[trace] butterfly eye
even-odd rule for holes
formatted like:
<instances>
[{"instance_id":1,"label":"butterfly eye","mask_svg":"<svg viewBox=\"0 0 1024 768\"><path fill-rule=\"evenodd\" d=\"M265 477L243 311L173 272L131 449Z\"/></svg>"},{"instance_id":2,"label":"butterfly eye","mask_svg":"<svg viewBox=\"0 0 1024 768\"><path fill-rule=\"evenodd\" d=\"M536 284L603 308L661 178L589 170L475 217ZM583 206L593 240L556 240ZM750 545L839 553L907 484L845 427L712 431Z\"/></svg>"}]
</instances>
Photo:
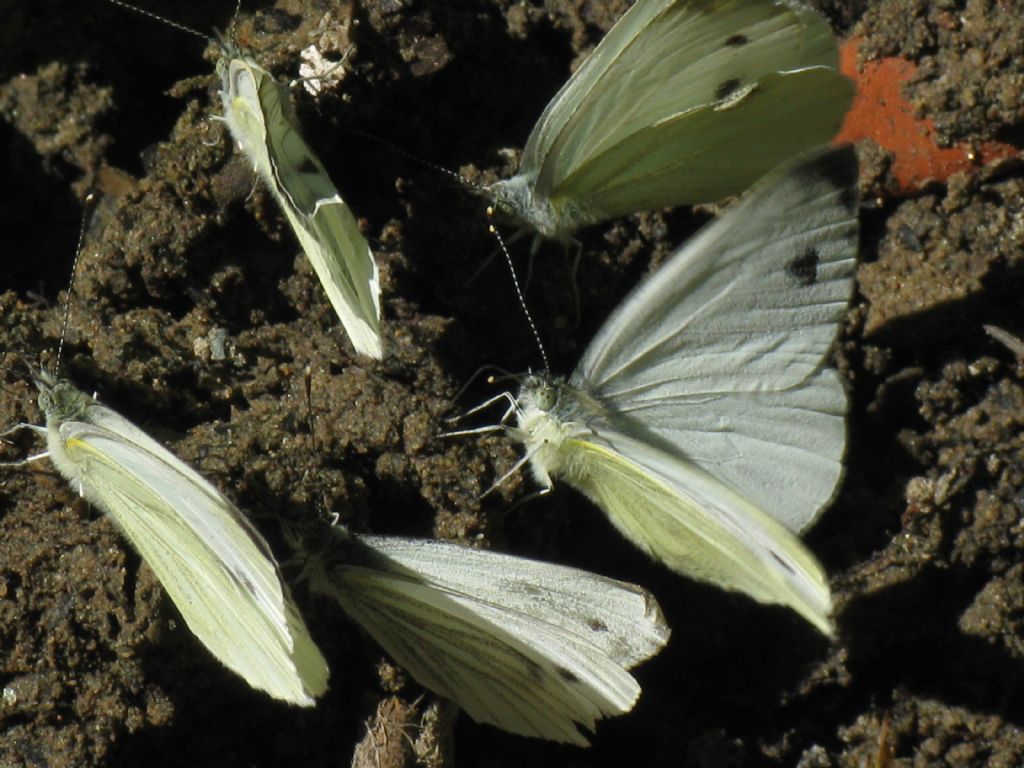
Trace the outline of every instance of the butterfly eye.
<instances>
[{"instance_id":1,"label":"butterfly eye","mask_svg":"<svg viewBox=\"0 0 1024 768\"><path fill-rule=\"evenodd\" d=\"M556 405L558 397L555 388L550 386L545 386L538 390L536 403L539 409L546 411L550 411Z\"/></svg>"}]
</instances>

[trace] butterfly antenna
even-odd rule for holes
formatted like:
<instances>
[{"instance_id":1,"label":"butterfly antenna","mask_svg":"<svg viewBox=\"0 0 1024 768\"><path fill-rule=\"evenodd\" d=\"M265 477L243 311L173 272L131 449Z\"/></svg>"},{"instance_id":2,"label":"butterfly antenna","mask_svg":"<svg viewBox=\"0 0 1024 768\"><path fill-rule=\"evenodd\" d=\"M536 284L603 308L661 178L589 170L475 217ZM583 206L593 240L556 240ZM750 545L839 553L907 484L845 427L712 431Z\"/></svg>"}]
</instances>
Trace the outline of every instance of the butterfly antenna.
<instances>
[{"instance_id":1,"label":"butterfly antenna","mask_svg":"<svg viewBox=\"0 0 1024 768\"><path fill-rule=\"evenodd\" d=\"M489 376L487 380L488 384L505 379L513 375L501 367L490 364L485 364L476 369L468 378L452 399L453 403L458 401L481 374L487 371L497 371L500 375L499 377Z\"/></svg>"},{"instance_id":2,"label":"butterfly antenna","mask_svg":"<svg viewBox=\"0 0 1024 768\"><path fill-rule=\"evenodd\" d=\"M237 20L241 11L242 0L236 0L235 7L228 30L228 44L233 51L236 47L235 32L237 25Z\"/></svg>"},{"instance_id":3,"label":"butterfly antenna","mask_svg":"<svg viewBox=\"0 0 1024 768\"><path fill-rule=\"evenodd\" d=\"M550 374L549 361L537 327L529 310L517 276L511 256L499 231L494 224L490 222L489 230L495 237L504 256L511 275L513 284L522 310L537 345L542 361L545 374ZM493 218L495 212L493 206L488 206L487 211L488 217Z\"/></svg>"},{"instance_id":4,"label":"butterfly antenna","mask_svg":"<svg viewBox=\"0 0 1024 768\"><path fill-rule=\"evenodd\" d=\"M111 4L124 9L155 20L180 31L187 33L209 42L212 38L208 35L204 34L193 28L151 11L136 6L122 0L107 0Z\"/></svg>"},{"instance_id":5,"label":"butterfly antenna","mask_svg":"<svg viewBox=\"0 0 1024 768\"><path fill-rule=\"evenodd\" d=\"M480 185L475 184L457 172L445 167L427 160L382 137L361 130L357 128L348 128L352 133L361 137L375 142L411 161L454 179L458 184L475 189L483 189Z\"/></svg>"},{"instance_id":6,"label":"butterfly antenna","mask_svg":"<svg viewBox=\"0 0 1024 768\"><path fill-rule=\"evenodd\" d=\"M95 194L88 192L83 203L83 209L77 241L76 249L66 293L64 309L54 368L54 376L58 376L70 318L71 297L78 267L82 252L88 221L93 211L96 198Z\"/></svg>"}]
</instances>

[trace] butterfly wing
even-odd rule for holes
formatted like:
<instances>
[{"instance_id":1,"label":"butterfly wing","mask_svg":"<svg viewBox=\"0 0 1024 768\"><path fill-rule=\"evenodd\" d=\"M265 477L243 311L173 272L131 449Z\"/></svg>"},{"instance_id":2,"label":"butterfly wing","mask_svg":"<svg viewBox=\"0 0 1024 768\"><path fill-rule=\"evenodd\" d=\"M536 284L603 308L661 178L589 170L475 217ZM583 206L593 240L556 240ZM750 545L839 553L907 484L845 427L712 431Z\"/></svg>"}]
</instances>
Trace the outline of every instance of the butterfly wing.
<instances>
[{"instance_id":1,"label":"butterfly wing","mask_svg":"<svg viewBox=\"0 0 1024 768\"><path fill-rule=\"evenodd\" d=\"M640 0L624 15L550 103L528 139L519 174L532 182L535 199L548 200L554 210L593 221L639 210L713 200L742 189L786 157L829 140L838 129L853 94L852 84L837 71L838 55L831 30L817 13L798 2L766 0Z\"/></svg>"},{"instance_id":2,"label":"butterfly wing","mask_svg":"<svg viewBox=\"0 0 1024 768\"><path fill-rule=\"evenodd\" d=\"M350 210L341 197L320 161L302 138L286 92L269 73L247 59L232 59L227 66L224 94L225 116L232 133L252 160L278 201L327 293L333 307L357 352L378 359L382 357L380 326L379 272L367 242Z\"/></svg>"},{"instance_id":3,"label":"butterfly wing","mask_svg":"<svg viewBox=\"0 0 1024 768\"><path fill-rule=\"evenodd\" d=\"M667 642L669 632L654 596L640 587L578 569L459 545L444 541L393 537L359 536L361 543L441 589L525 615L582 638L622 666L630 668L656 654Z\"/></svg>"},{"instance_id":4,"label":"butterfly wing","mask_svg":"<svg viewBox=\"0 0 1024 768\"><path fill-rule=\"evenodd\" d=\"M592 730L597 719L631 710L641 689L624 668L655 652L667 640L667 630L651 597L638 588L582 573L578 584L569 584L571 569L484 552L444 544L375 537L359 538L364 554L348 562L332 566L328 590L348 614L369 632L393 658L424 686L455 701L477 721L492 724L510 732L586 746L587 741L578 726ZM638 639L625 637L632 622ZM503 591L485 581L502 580ZM623 654L621 659L610 657L607 651Z\"/></svg>"},{"instance_id":5,"label":"butterfly wing","mask_svg":"<svg viewBox=\"0 0 1024 768\"><path fill-rule=\"evenodd\" d=\"M608 404L610 412L591 421L592 428L634 436L652 436L752 502L794 532L806 529L833 495L840 480L845 443L846 394L837 373L824 367L852 291L857 238L856 158L849 149L816 153L783 166L764 179L738 204L688 242L616 309L590 345L569 383Z\"/></svg>"},{"instance_id":6,"label":"butterfly wing","mask_svg":"<svg viewBox=\"0 0 1024 768\"><path fill-rule=\"evenodd\" d=\"M830 591L824 573L816 560L791 532L700 468L625 435L602 433L600 441L583 438L569 439L563 449L566 454L565 478L604 510L619 530L642 550L671 569L728 589L740 591L761 602L787 605L827 635L832 635Z\"/></svg>"},{"instance_id":7,"label":"butterfly wing","mask_svg":"<svg viewBox=\"0 0 1024 768\"><path fill-rule=\"evenodd\" d=\"M789 73L765 75L741 98L725 106L697 108L637 130L628 140L609 146L566 178L552 191L552 206L557 209L562 200L570 201L598 222L640 211L721 199L748 187L776 163L829 140L838 130L851 97L844 78L831 70L819 67ZM814 108L801 109L793 105L815 100ZM794 125L796 113L800 115L799 129Z\"/></svg>"},{"instance_id":8,"label":"butterfly wing","mask_svg":"<svg viewBox=\"0 0 1024 768\"><path fill-rule=\"evenodd\" d=\"M65 422L60 428L64 458L75 466L85 496L114 520L154 571L190 629L217 658L253 686L287 702L309 707L326 688L328 668L280 579L277 566L265 542L225 497L176 457L110 409L94 404L87 411L89 422Z\"/></svg>"}]
</instances>

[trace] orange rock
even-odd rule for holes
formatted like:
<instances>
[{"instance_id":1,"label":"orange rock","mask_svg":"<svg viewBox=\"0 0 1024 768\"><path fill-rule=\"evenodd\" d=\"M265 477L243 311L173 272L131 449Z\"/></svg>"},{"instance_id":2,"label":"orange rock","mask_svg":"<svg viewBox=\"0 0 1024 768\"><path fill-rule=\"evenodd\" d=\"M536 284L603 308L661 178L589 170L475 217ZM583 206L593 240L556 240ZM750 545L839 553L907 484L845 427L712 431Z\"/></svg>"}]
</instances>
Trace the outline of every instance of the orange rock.
<instances>
[{"instance_id":1,"label":"orange rock","mask_svg":"<svg viewBox=\"0 0 1024 768\"><path fill-rule=\"evenodd\" d=\"M869 138L893 155L891 172L898 185L898 192L906 194L917 190L930 180L945 181L951 174L972 169L997 159L1018 155L1021 149L1002 142L990 141L977 145L960 144L946 149L935 143L936 129L931 119L916 117L914 108L902 95L903 85L917 75L917 65L904 59L892 57L867 62L858 70L858 51L863 38L852 38L842 46L840 54L840 70L855 81L857 90L852 106L834 143L855 142Z\"/></svg>"}]
</instances>

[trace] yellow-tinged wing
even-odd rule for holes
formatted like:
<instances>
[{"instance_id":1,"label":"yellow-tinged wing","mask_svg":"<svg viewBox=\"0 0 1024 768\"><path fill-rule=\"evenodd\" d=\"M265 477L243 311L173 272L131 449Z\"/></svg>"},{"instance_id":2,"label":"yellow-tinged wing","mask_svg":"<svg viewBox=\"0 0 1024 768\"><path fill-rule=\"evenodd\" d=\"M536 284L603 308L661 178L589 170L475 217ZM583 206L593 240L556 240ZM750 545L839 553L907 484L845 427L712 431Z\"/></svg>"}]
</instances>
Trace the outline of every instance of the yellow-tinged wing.
<instances>
[{"instance_id":1,"label":"yellow-tinged wing","mask_svg":"<svg viewBox=\"0 0 1024 768\"><path fill-rule=\"evenodd\" d=\"M147 438L145 446L129 437L139 431L116 413L100 406L91 406L89 412L105 425L66 421L60 427L63 455L57 467L73 465L85 497L111 516L153 570L189 628L218 659L254 687L291 703L310 707L327 686L328 669L280 578L276 565L265 542L225 497L170 453ZM131 429L111 431L122 422Z\"/></svg>"},{"instance_id":2,"label":"yellow-tinged wing","mask_svg":"<svg viewBox=\"0 0 1024 768\"><path fill-rule=\"evenodd\" d=\"M380 326L379 272L368 244L348 206L344 202L319 159L302 138L286 92L269 73L247 58L235 57L224 66L222 96L226 121L233 134L277 199L330 299L336 313L358 352L380 360L383 354Z\"/></svg>"},{"instance_id":3,"label":"yellow-tinged wing","mask_svg":"<svg viewBox=\"0 0 1024 768\"><path fill-rule=\"evenodd\" d=\"M569 438L560 449L565 459L561 472L565 479L599 506L621 532L643 550L673 570L728 589L740 591L763 603L776 603L792 608L825 634L833 635L830 592L822 567L796 536L776 521L698 467L654 448L649 444L620 435L602 435L605 445L581 438Z\"/></svg>"},{"instance_id":4,"label":"yellow-tinged wing","mask_svg":"<svg viewBox=\"0 0 1024 768\"><path fill-rule=\"evenodd\" d=\"M495 202L546 237L564 240L580 227L637 211L710 201L739 192L783 160L829 140L839 128L853 96L853 85L838 72L838 52L830 27L818 13L798 0L638 0L619 20L548 105L529 136L517 176L489 187Z\"/></svg>"}]
</instances>

